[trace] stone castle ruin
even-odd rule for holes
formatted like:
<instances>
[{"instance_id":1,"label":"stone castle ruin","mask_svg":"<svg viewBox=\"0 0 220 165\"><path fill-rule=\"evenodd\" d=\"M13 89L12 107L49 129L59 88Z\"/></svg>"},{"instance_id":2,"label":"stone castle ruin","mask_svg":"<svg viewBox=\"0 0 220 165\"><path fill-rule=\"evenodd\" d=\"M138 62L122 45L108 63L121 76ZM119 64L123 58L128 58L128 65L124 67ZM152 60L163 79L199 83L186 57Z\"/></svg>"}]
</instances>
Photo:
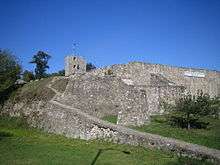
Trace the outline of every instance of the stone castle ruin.
<instances>
[{"instance_id":1,"label":"stone castle ruin","mask_svg":"<svg viewBox=\"0 0 220 165\"><path fill-rule=\"evenodd\" d=\"M47 79L48 83L44 87L44 93L40 94L40 99L26 100L22 98L16 103L9 102L5 104L2 112L11 116L24 116L30 125L52 133L61 134L68 137L84 139L86 140L93 139L101 139L112 142L117 143L127 144L149 148L153 147L159 149L172 151L181 155L196 157L213 160L220 163L220 151L201 146L188 143L174 139L168 138L153 134L140 132L129 128L126 126L139 126L149 122L152 115L164 113L163 104L166 103L174 104L175 100L188 92L194 94L199 90L209 94L211 97L220 96L220 72L201 69L174 67L165 65L144 63L140 62L133 62L126 64L115 65L93 70L86 72L86 61L79 57L75 56L67 56L65 59L65 76L60 76ZM117 117L117 124L109 123L101 118L112 115Z\"/></svg>"},{"instance_id":2,"label":"stone castle ruin","mask_svg":"<svg viewBox=\"0 0 220 165\"><path fill-rule=\"evenodd\" d=\"M62 100L67 105L77 108L93 116L101 118L110 115L118 116L117 123L121 125L141 125L149 121L151 115L163 113L163 103L174 103L177 98L188 92L196 94L198 90L202 90L204 93L208 93L211 97L220 96L220 73L217 71L213 71L201 69L174 67L165 65L144 63L140 62L133 62L126 64L115 65L100 69L97 69L87 73L83 68L79 73L75 66L82 68L85 66L86 62L78 57L66 57L66 76L73 75L70 79Z\"/></svg>"}]
</instances>

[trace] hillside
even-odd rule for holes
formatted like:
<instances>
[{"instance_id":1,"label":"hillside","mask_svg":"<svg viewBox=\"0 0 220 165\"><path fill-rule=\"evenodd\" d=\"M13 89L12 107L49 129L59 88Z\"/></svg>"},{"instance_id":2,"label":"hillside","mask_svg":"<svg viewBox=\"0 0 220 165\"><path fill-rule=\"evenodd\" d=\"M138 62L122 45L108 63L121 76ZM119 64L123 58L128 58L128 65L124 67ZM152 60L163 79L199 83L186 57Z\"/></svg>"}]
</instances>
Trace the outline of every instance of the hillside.
<instances>
[{"instance_id":1,"label":"hillside","mask_svg":"<svg viewBox=\"0 0 220 165\"><path fill-rule=\"evenodd\" d=\"M89 140L102 139L109 142L120 143L142 146L146 148L159 148L166 152L170 150L181 155L191 155L191 153L199 157L205 157L209 159L218 161L218 157L219 151L179 141L148 133L143 133L118 125L107 122L100 118L104 117L108 118L108 115L116 115L115 111L107 111L109 108L99 109L93 112L89 112L90 108L85 105L80 105L80 101L83 100L88 103L92 98L95 103L96 98L100 96L100 100L110 97L114 98L120 96L121 93L132 92L125 97L128 98L133 95L138 96L140 93L143 97L143 91L139 89L128 85L114 76L110 75L106 75L103 77L98 77L94 76L94 72L79 76L66 78L67 77L55 77L31 82L18 89L11 97L4 108L4 114L21 117L26 120L29 125L33 127L39 128L47 132L59 134L69 137L84 139ZM121 95L122 102L128 104L131 100L125 101ZM111 103L103 100L103 105L110 105ZM95 115L98 112L105 115ZM81 99L75 100L78 95ZM97 97L95 94L98 90ZM98 94L103 93L103 96ZM155 133L160 134L160 131ZM79 107L78 107L74 105L79 105ZM102 107L101 104L98 106Z\"/></svg>"}]
</instances>

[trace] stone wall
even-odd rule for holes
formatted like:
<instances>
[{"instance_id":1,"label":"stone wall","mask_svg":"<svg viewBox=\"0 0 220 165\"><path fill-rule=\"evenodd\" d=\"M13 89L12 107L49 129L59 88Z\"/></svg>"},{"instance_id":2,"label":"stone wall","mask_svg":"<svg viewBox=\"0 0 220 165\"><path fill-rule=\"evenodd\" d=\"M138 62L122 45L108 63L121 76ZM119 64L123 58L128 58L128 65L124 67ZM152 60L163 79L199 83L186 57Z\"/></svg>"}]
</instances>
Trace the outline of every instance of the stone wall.
<instances>
[{"instance_id":1,"label":"stone wall","mask_svg":"<svg viewBox=\"0 0 220 165\"><path fill-rule=\"evenodd\" d=\"M162 114L164 111L164 105L167 104L175 104L176 99L180 98L182 95L184 91L184 88L181 86L151 86L146 89L148 94L147 97L148 100L149 114L153 115Z\"/></svg>"},{"instance_id":2,"label":"stone wall","mask_svg":"<svg viewBox=\"0 0 220 165\"><path fill-rule=\"evenodd\" d=\"M148 106L146 97L146 93L144 93L138 89L131 85L128 85L123 81L119 78L110 75L106 75L101 77L92 75L85 74L83 75L77 75L69 80L65 93L63 94L63 98L59 99L58 101L70 106L80 109L88 114L101 118L105 116L113 115L117 116L119 112L125 114L122 116L120 116L120 121L119 119L118 124L131 125L140 125L145 123L148 119L149 114L148 113ZM133 115L125 116L129 113Z\"/></svg>"},{"instance_id":3,"label":"stone wall","mask_svg":"<svg viewBox=\"0 0 220 165\"><path fill-rule=\"evenodd\" d=\"M166 102L168 103L172 103L184 92L184 88L167 79L167 78L159 74L149 73L147 64L141 63L131 63L127 65L115 65L101 69L97 69L87 73L75 75L71 77L63 96L64 97L58 100L67 105L80 109L89 114L101 118L110 115L118 116L118 120L117 123L123 125L141 125L148 122L150 115L161 113L163 113L162 103ZM111 71L111 75L107 75L109 69Z\"/></svg>"},{"instance_id":4,"label":"stone wall","mask_svg":"<svg viewBox=\"0 0 220 165\"><path fill-rule=\"evenodd\" d=\"M189 68L179 67L175 67L166 65L156 64L137 62L130 62L132 63L115 65L100 69L94 72L97 75L102 75L107 69L111 69L113 71L113 75L114 75L123 79L130 79L133 81L134 85L149 85L150 83L150 74L159 75L157 76L162 76L167 79L170 83L173 83L178 86L183 86L185 87L187 92L191 92L192 94L196 94L198 89L199 90L203 90L203 92L210 94L210 96L214 97L215 96L220 96L220 72L218 71L202 69Z\"/></svg>"},{"instance_id":5,"label":"stone wall","mask_svg":"<svg viewBox=\"0 0 220 165\"><path fill-rule=\"evenodd\" d=\"M220 72L218 71L214 71L202 69L187 68L179 67L175 67L166 65L154 64L145 64L145 65L150 73L161 75L165 77L169 80L173 82L177 85L186 87L187 91L193 93L191 94L196 94L198 89L199 90L203 90L204 94L205 93L211 94L209 95L213 97L216 96L220 96L219 87L220 89Z\"/></svg>"},{"instance_id":6,"label":"stone wall","mask_svg":"<svg viewBox=\"0 0 220 165\"><path fill-rule=\"evenodd\" d=\"M172 151L179 155L192 157L206 159L220 163L220 151L197 145L188 143L173 139L151 134L139 132L131 129L116 125L112 124L89 115L85 113L80 110L62 104L55 101L51 101L50 103L36 102L31 105L20 107L22 106L14 107L14 114L19 114L27 118L30 125L43 129L45 131L49 132L63 135L67 137L78 138L87 140L94 139L101 139L112 142L116 143L127 144L149 148L155 148L160 149L166 151Z\"/></svg>"}]
</instances>

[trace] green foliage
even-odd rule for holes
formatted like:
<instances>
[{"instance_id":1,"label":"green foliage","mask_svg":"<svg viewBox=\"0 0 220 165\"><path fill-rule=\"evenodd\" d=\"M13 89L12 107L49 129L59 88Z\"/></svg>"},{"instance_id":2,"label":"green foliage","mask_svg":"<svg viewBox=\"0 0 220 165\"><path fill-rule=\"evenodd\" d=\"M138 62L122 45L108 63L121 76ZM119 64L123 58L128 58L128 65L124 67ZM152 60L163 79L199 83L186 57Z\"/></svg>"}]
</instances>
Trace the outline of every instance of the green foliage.
<instances>
[{"instance_id":1,"label":"green foliage","mask_svg":"<svg viewBox=\"0 0 220 165\"><path fill-rule=\"evenodd\" d=\"M180 126L180 127L189 129L192 128L206 128L209 123L207 122L201 122L200 123L199 118L206 116L211 116L218 117L220 108L220 102L219 98L210 98L209 94L205 94L201 91L198 91L197 95L193 95L189 94L183 97L176 101L176 103L174 107L169 109L171 114L169 118L170 124Z\"/></svg>"},{"instance_id":2,"label":"green foliage","mask_svg":"<svg viewBox=\"0 0 220 165\"><path fill-rule=\"evenodd\" d=\"M19 77L21 71L21 67L18 62L17 58L8 51L2 50L0 50L0 92L1 92L13 85L14 85L15 82Z\"/></svg>"},{"instance_id":3,"label":"green foliage","mask_svg":"<svg viewBox=\"0 0 220 165\"><path fill-rule=\"evenodd\" d=\"M141 165L176 165L183 164L204 165L213 164L204 161L194 160L195 159L179 158L171 153L162 152L162 151L154 149L145 149L141 147L137 147L126 145L122 145L105 142L96 140L92 141L88 141L77 139L72 139L57 135L44 133L38 130L30 128L24 125L23 121L17 118L6 118L0 117L0 132L2 132L2 138L0 141L0 164L11 164L15 165L20 164L30 164L34 165L41 164L62 164L91 165L96 157L95 165L119 165L123 164L132 165L136 164ZM97 157L100 150L102 150L101 154Z\"/></svg>"},{"instance_id":4,"label":"green foliage","mask_svg":"<svg viewBox=\"0 0 220 165\"><path fill-rule=\"evenodd\" d=\"M38 100L42 100L47 101L51 99L54 95L55 94L52 90L47 87L47 84L53 79L51 78L45 78L37 81L36 80L32 82L26 84L21 88L19 88L19 91L17 91L15 96L14 96L13 100L15 103L20 101L21 99L24 103L26 101L30 102Z\"/></svg>"},{"instance_id":5,"label":"green foliage","mask_svg":"<svg viewBox=\"0 0 220 165\"><path fill-rule=\"evenodd\" d=\"M33 63L36 64L35 73L36 78L38 79L46 76L46 69L47 69L50 67L46 64L48 64L48 60L52 57L46 53L42 51L37 51L39 52L35 55L33 57L32 61L29 63Z\"/></svg>"},{"instance_id":6,"label":"green foliage","mask_svg":"<svg viewBox=\"0 0 220 165\"><path fill-rule=\"evenodd\" d=\"M27 82L28 82L35 79L35 77L33 73L27 70L25 70L23 74L23 80Z\"/></svg>"},{"instance_id":7,"label":"green foliage","mask_svg":"<svg viewBox=\"0 0 220 165\"><path fill-rule=\"evenodd\" d=\"M108 115L110 116L106 116L102 118L103 120L113 123L115 123L116 125L117 121L117 116L113 115Z\"/></svg>"},{"instance_id":8,"label":"green foliage","mask_svg":"<svg viewBox=\"0 0 220 165\"><path fill-rule=\"evenodd\" d=\"M142 126L140 127L135 127L133 128L143 132L144 132L156 134L167 137L169 137L182 140L188 142L205 146L212 148L220 149L220 120L212 117L208 117L200 118L201 123L202 122L208 122L209 124L207 128L205 129L191 129L190 131L186 129L183 129L179 127L175 127L170 125L168 115L159 115L157 116L153 116L150 123Z\"/></svg>"},{"instance_id":9,"label":"green foliage","mask_svg":"<svg viewBox=\"0 0 220 165\"><path fill-rule=\"evenodd\" d=\"M86 71L90 71L96 69L96 66L95 65L91 63L87 63L86 66Z\"/></svg>"},{"instance_id":10,"label":"green foliage","mask_svg":"<svg viewBox=\"0 0 220 165\"><path fill-rule=\"evenodd\" d=\"M109 70L105 71L105 75L113 75L113 71L111 69L107 69Z\"/></svg>"},{"instance_id":11,"label":"green foliage","mask_svg":"<svg viewBox=\"0 0 220 165\"><path fill-rule=\"evenodd\" d=\"M19 78L21 70L21 67L19 63L17 58L8 51L4 50L0 50L0 104L2 105L4 102L10 95L15 89L14 82Z\"/></svg>"}]
</instances>

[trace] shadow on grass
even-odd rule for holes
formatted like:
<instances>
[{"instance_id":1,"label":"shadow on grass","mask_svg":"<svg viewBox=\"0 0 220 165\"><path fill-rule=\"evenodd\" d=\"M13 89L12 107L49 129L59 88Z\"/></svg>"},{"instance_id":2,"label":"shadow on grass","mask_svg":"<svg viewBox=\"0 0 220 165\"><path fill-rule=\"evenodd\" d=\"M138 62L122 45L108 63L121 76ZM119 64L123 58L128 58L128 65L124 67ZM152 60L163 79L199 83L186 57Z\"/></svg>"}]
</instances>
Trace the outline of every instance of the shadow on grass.
<instances>
[{"instance_id":1,"label":"shadow on grass","mask_svg":"<svg viewBox=\"0 0 220 165\"><path fill-rule=\"evenodd\" d=\"M8 132L2 131L0 131L0 140L4 139L2 138L12 137L13 135L13 134Z\"/></svg>"},{"instance_id":2,"label":"shadow on grass","mask_svg":"<svg viewBox=\"0 0 220 165\"><path fill-rule=\"evenodd\" d=\"M106 151L113 150L121 152L125 154L132 154L128 151L123 151L111 148L106 148L108 149L99 149L98 152L92 162L91 165L95 165L96 162L103 152Z\"/></svg>"}]
</instances>

